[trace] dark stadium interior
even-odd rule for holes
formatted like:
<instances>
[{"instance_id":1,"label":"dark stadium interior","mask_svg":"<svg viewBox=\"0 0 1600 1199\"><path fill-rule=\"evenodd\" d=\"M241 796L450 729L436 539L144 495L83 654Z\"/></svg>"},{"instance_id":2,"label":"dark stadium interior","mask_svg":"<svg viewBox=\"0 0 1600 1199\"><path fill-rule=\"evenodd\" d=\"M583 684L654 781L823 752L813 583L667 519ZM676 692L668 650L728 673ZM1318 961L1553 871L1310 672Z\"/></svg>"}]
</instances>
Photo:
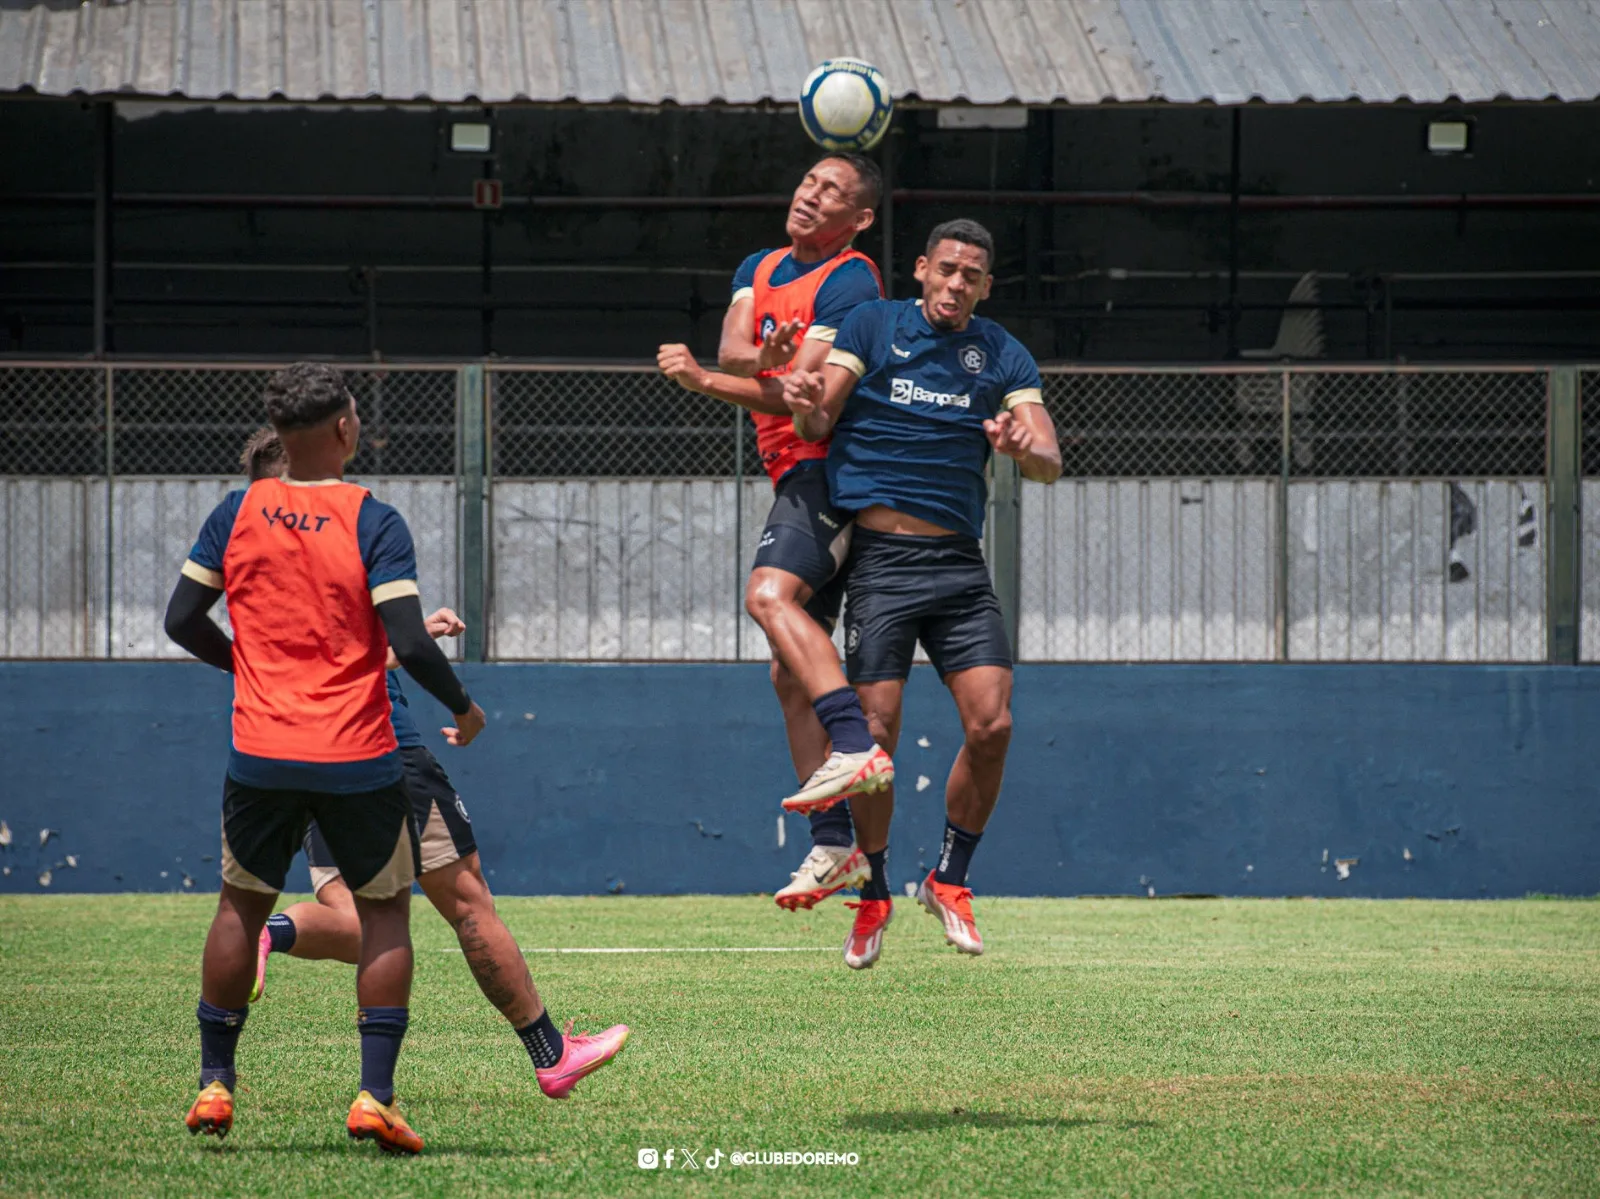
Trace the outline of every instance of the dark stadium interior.
<instances>
[{"instance_id":1,"label":"dark stadium interior","mask_svg":"<svg viewBox=\"0 0 1600 1199\"><path fill-rule=\"evenodd\" d=\"M451 152L451 125L485 120L485 109L371 105L267 106L10 98L0 101L0 261L0 352L31 357L93 352L96 181L109 178L108 352L142 356L514 357L566 361L645 361L663 339L713 348L732 269L749 249L778 239L782 206L811 147L789 108L493 107L490 155ZM1002 248L989 314L1005 320L1044 361L1219 362L1272 346L1292 286L1315 271L1329 360L1583 360L1600 356L1600 108L1586 103L1429 106L1143 106L1031 109L1024 129L942 129L935 107L904 107L880 154L896 196L862 247L891 266L897 293L906 294L919 236L936 221L965 212L991 223ZM1470 124L1467 153L1430 154L1425 129L1444 118ZM489 175L504 181L504 208L486 213L471 207L473 181Z\"/></svg>"}]
</instances>

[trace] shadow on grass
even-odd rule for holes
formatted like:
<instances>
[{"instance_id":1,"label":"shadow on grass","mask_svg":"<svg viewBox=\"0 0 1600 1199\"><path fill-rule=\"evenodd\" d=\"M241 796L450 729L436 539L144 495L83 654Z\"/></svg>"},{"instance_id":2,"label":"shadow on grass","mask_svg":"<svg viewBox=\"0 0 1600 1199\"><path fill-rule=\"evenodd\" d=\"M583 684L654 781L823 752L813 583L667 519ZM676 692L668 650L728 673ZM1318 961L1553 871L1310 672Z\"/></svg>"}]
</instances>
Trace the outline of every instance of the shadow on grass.
<instances>
[{"instance_id":1,"label":"shadow on grass","mask_svg":"<svg viewBox=\"0 0 1600 1199\"><path fill-rule=\"evenodd\" d=\"M852 1130L885 1133L923 1132L965 1127L978 1128L1012 1129L1029 1127L1066 1129L1078 1127L1097 1126L1126 1130L1159 1126L1155 1121L1076 1118L1032 1117L1003 1112L955 1110L924 1110L859 1113L844 1117L843 1126Z\"/></svg>"}]
</instances>

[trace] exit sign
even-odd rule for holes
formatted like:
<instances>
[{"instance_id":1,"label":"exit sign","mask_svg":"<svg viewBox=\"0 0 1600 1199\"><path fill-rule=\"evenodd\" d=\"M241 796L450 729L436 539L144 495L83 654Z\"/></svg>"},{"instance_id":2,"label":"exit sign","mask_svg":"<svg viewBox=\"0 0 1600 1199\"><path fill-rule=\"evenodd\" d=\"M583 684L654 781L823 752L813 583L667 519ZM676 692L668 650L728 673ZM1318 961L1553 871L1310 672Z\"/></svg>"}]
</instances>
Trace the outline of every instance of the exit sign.
<instances>
[{"instance_id":1,"label":"exit sign","mask_svg":"<svg viewBox=\"0 0 1600 1199\"><path fill-rule=\"evenodd\" d=\"M474 182L473 197L473 205L475 209L499 210L502 206L502 182L497 179L479 179Z\"/></svg>"}]
</instances>

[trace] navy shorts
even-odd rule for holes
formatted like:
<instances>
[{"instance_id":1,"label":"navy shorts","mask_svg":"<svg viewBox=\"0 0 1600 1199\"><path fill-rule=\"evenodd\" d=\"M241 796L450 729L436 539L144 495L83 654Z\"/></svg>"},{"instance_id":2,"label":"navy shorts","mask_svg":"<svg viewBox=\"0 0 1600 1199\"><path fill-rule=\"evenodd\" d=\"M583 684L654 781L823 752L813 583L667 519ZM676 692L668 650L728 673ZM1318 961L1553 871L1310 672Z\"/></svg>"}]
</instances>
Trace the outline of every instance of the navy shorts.
<instances>
[{"instance_id":1,"label":"navy shorts","mask_svg":"<svg viewBox=\"0 0 1600 1199\"><path fill-rule=\"evenodd\" d=\"M770 567L788 572L802 579L813 591L805 610L830 634L838 618L844 594L843 566L850 546L853 514L832 506L825 469L820 461L795 466L778 482L773 503L754 558L753 568Z\"/></svg>"},{"instance_id":2,"label":"navy shorts","mask_svg":"<svg viewBox=\"0 0 1600 1199\"><path fill-rule=\"evenodd\" d=\"M451 864L476 850L470 819L464 806L439 762L428 748L404 746L400 751L404 765L403 787L409 799L410 821L419 846L417 873L424 874ZM316 822L312 821L305 833L304 844L314 893L342 874Z\"/></svg>"},{"instance_id":3,"label":"navy shorts","mask_svg":"<svg viewBox=\"0 0 1600 1199\"><path fill-rule=\"evenodd\" d=\"M227 777L224 788L222 856L223 881L237 888L268 893L281 892L295 849L309 826L319 821L327 832L320 849L329 865L344 872L351 890L367 899L387 899L409 887L418 871L418 842L407 792L399 781L370 792L343 794L257 788Z\"/></svg>"},{"instance_id":4,"label":"navy shorts","mask_svg":"<svg viewBox=\"0 0 1600 1199\"><path fill-rule=\"evenodd\" d=\"M964 536L919 536L882 533L857 527L846 571L851 582L845 620L846 673L851 684L908 678L917 642L921 643L942 678L951 673L987 664L1011 668L1014 662L1001 611L978 540Z\"/></svg>"}]
</instances>

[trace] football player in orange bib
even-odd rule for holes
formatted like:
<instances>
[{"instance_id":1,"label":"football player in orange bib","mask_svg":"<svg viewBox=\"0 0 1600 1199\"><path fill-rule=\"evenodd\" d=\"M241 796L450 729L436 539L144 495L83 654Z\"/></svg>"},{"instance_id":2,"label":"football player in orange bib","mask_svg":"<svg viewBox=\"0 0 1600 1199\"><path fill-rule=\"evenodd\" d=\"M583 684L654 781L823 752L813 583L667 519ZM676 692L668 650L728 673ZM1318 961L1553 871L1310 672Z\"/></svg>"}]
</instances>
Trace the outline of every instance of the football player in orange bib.
<instances>
[{"instance_id":1,"label":"football player in orange bib","mask_svg":"<svg viewBox=\"0 0 1600 1199\"><path fill-rule=\"evenodd\" d=\"M772 679L781 704L800 789L784 801L784 808L811 816L813 845L807 857L775 899L785 909L809 908L844 887L864 885L870 875L866 859L855 844L844 798L879 791L893 781L893 760L873 741L856 694L848 685L830 636L840 611L845 583L840 569L850 546L851 516L831 505L823 466L828 445L799 438L782 397L782 377L794 369L820 370L843 318L859 304L882 298L881 280L870 258L851 247L854 238L871 226L882 189L882 177L873 161L858 154L828 154L813 165L794 192L786 223L790 246L751 254L734 274L732 301L724 319L717 372L702 368L685 345L660 346L659 369L686 388L750 409L763 465L775 485L775 500L760 540L746 591L746 609L764 630L773 652Z\"/></svg>"}]
</instances>

